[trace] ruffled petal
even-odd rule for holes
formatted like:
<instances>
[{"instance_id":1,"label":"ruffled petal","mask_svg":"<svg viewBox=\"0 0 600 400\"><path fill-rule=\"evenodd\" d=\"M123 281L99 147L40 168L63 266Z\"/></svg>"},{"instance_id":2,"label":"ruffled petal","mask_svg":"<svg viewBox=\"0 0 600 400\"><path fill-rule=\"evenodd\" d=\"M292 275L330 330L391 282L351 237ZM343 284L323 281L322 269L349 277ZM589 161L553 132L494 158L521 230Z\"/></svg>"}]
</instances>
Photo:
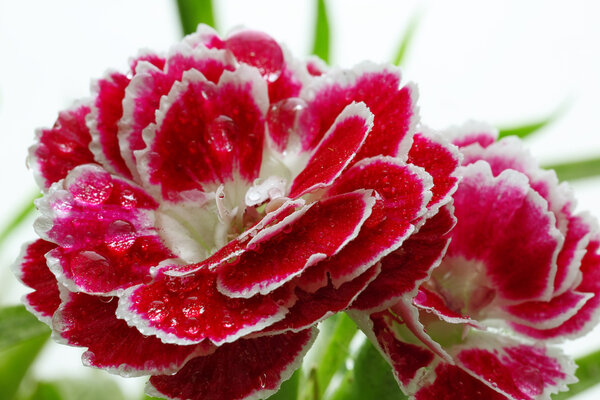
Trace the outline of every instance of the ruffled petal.
<instances>
[{"instance_id":1,"label":"ruffled petal","mask_svg":"<svg viewBox=\"0 0 600 400\"><path fill-rule=\"evenodd\" d=\"M453 231L452 240L446 257L463 260L456 263L477 263L483 270L489 286L496 291L497 298L503 301L546 300L551 296L556 272L556 258L563 242L563 237L556 227L554 215L547 210L547 203L537 192L530 188L528 178L524 175L512 170L505 170L498 177L493 177L489 165L481 161L462 168L462 180L454 196L455 214L458 222Z\"/></svg>"},{"instance_id":2,"label":"ruffled petal","mask_svg":"<svg viewBox=\"0 0 600 400\"><path fill-rule=\"evenodd\" d=\"M94 96L93 106L91 112L86 118L91 136L90 151L94 154L94 158L109 172L118 174L130 179L132 175L121 155L117 134L119 129L118 124L123 114L123 100L126 88L131 80L124 74L112 71L108 73L101 79L94 83L92 92Z\"/></svg>"},{"instance_id":3,"label":"ruffled petal","mask_svg":"<svg viewBox=\"0 0 600 400\"><path fill-rule=\"evenodd\" d=\"M143 140L142 133L147 126L155 122L155 112L159 109L161 97L168 94L170 89L175 82L181 80L185 71L192 69L198 70L209 82L217 83L224 71L234 69L234 59L224 51L201 48L193 49L186 45L180 45L173 48L163 66L157 65L150 60L144 63L139 62L135 74L125 92L125 97L123 101L123 117L120 123L118 136L121 153L128 167L133 171L137 171L135 151L144 149L146 145Z\"/></svg>"},{"instance_id":4,"label":"ruffled petal","mask_svg":"<svg viewBox=\"0 0 600 400\"><path fill-rule=\"evenodd\" d=\"M282 381L287 380L300 365L303 357L312 344L316 335L316 329L250 339L242 339L230 344L226 344L218 348L213 354L192 359L176 374L171 376L153 376L150 380L149 394L169 397L175 399L204 400L254 400L267 398L278 390Z\"/></svg>"},{"instance_id":5,"label":"ruffled petal","mask_svg":"<svg viewBox=\"0 0 600 400\"><path fill-rule=\"evenodd\" d=\"M90 111L90 107L84 103L69 110L61 112L52 129L41 129L36 132L36 143L29 149L28 166L33 169L37 183L40 187L46 189L53 183L58 181L66 176L70 170L79 165L95 162L93 154L89 151L88 146L91 140L90 132L84 120Z\"/></svg>"},{"instance_id":6,"label":"ruffled petal","mask_svg":"<svg viewBox=\"0 0 600 400\"><path fill-rule=\"evenodd\" d=\"M56 248L56 244L40 239L39 239L24 246L20 255L13 267L15 274L23 283L34 290L34 291L24 296L23 300L28 310L36 316L40 320L50 325L52 316L57 309L61 302L59 290L56 278L47 267L45 255L52 250Z\"/></svg>"},{"instance_id":7,"label":"ruffled petal","mask_svg":"<svg viewBox=\"0 0 600 400\"><path fill-rule=\"evenodd\" d=\"M183 199L182 192L191 191L212 191L205 186L212 184L216 188L219 184L236 179L252 182L258 175L261 163L263 142L265 130L264 117L268 103L265 84L255 69L241 65L235 72L225 71L216 86L197 71L191 70L184 73L183 80L173 85L168 96L162 98L156 122L145 129L143 135L148 148L137 152L138 168L143 180L159 190L165 199L175 202Z\"/></svg>"},{"instance_id":8,"label":"ruffled petal","mask_svg":"<svg viewBox=\"0 0 600 400\"><path fill-rule=\"evenodd\" d=\"M422 281L428 278L432 269L439 265L450 241L450 232L456 222L451 205L447 205L421 227L418 232L410 236L404 243L400 249L388 255L381 260L382 266L382 272L357 299L352 305L353 309L371 312L382 310L397 302L401 298L410 293L415 291Z\"/></svg>"},{"instance_id":9,"label":"ruffled petal","mask_svg":"<svg viewBox=\"0 0 600 400\"><path fill-rule=\"evenodd\" d=\"M248 299L232 298L223 295L216 288L216 275L207 269L202 269L181 277L169 276L159 273L155 281L147 285L142 285L128 289L120 299L117 315L144 334L157 336L164 342L184 345L195 344L207 339L218 345L228 342L232 342L250 333L258 331L282 319L287 311L286 305L290 305L291 292L285 288L268 296L258 295Z\"/></svg>"},{"instance_id":10,"label":"ruffled petal","mask_svg":"<svg viewBox=\"0 0 600 400\"><path fill-rule=\"evenodd\" d=\"M357 191L341 194L313 204L305 214L288 227L289 231L273 237L258 244L256 250L242 254L237 262L221 265L218 269L218 289L224 294L235 297L251 297L257 293L266 294L289 281L312 265L337 253L357 236L363 224L369 217L376 200L371 190L357 190Z\"/></svg>"},{"instance_id":11,"label":"ruffled petal","mask_svg":"<svg viewBox=\"0 0 600 400\"><path fill-rule=\"evenodd\" d=\"M316 147L341 111L352 102L364 102L376 118L374 126L368 138L354 161L379 155L405 157L411 144L416 115L414 103L415 89L411 86L400 87L401 80L399 70L392 67L384 67L364 62L351 71L333 70L315 79L313 83L305 87L300 96L308 101L308 108L301 124L305 136L301 138L303 148L308 149Z\"/></svg>"},{"instance_id":12,"label":"ruffled petal","mask_svg":"<svg viewBox=\"0 0 600 400\"><path fill-rule=\"evenodd\" d=\"M62 294L65 298L54 318L53 323L54 328L60 335L61 340L69 345L85 347L89 349L81 356L85 365L104 369L110 372L129 377L153 374L167 374L177 372L190 358L214 351L213 347L204 345L192 346L182 346L171 344L166 344L156 337L142 335L137 329L128 326L125 321L116 318L117 298L93 296L81 293L68 293Z\"/></svg>"},{"instance_id":13,"label":"ruffled petal","mask_svg":"<svg viewBox=\"0 0 600 400\"><path fill-rule=\"evenodd\" d=\"M342 172L350 163L364 142L373 125L373 115L363 103L352 103L342 111L312 154L305 168L297 175L292 183L289 193L290 197L295 198L317 189L329 186Z\"/></svg>"},{"instance_id":14,"label":"ruffled petal","mask_svg":"<svg viewBox=\"0 0 600 400\"><path fill-rule=\"evenodd\" d=\"M90 164L74 168L65 179L53 185L46 196L37 203L42 215L36 222L37 233L45 239L60 246L48 253L48 266L61 282L72 290L90 293L114 293L119 290L151 279L150 268L173 255L163 244L154 225L153 211L157 206L156 202L138 186L126 180L112 176L100 167Z\"/></svg>"}]
</instances>

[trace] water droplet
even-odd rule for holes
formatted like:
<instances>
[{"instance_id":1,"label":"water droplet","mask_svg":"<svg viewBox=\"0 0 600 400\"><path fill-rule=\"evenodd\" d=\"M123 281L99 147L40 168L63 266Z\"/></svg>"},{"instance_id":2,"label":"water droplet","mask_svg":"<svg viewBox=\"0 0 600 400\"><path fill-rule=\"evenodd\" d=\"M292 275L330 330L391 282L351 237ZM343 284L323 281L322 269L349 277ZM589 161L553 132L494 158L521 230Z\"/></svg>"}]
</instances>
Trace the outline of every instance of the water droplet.
<instances>
[{"instance_id":1,"label":"water droplet","mask_svg":"<svg viewBox=\"0 0 600 400\"><path fill-rule=\"evenodd\" d=\"M264 389L266 387L268 379L266 373L263 373L263 374L259 376L259 385L261 389Z\"/></svg>"},{"instance_id":2,"label":"water droplet","mask_svg":"<svg viewBox=\"0 0 600 400\"><path fill-rule=\"evenodd\" d=\"M132 247L136 240L135 233L135 229L130 222L122 220L116 220L109 225L106 232L105 237L106 246L111 250L118 253L123 253Z\"/></svg>"},{"instance_id":3,"label":"water droplet","mask_svg":"<svg viewBox=\"0 0 600 400\"><path fill-rule=\"evenodd\" d=\"M98 205L104 203L110 196L112 192L113 186L110 175L100 167L90 167L84 170L69 176L65 181L66 188L73 196L78 201L90 205Z\"/></svg>"},{"instance_id":4,"label":"water droplet","mask_svg":"<svg viewBox=\"0 0 600 400\"><path fill-rule=\"evenodd\" d=\"M524 366L518 367L514 375L516 383L520 390L525 394L532 397L537 397L543 392L544 388L544 382L542 377L539 371L534 368L530 366Z\"/></svg>"},{"instance_id":5,"label":"water droplet","mask_svg":"<svg viewBox=\"0 0 600 400\"><path fill-rule=\"evenodd\" d=\"M304 113L307 108L307 104L303 99L297 98L290 98L274 103L269 110L267 116L269 131L272 137L281 141L287 142L287 138L294 133L297 132L300 124L304 127L304 125L310 126L307 119L310 113Z\"/></svg>"},{"instance_id":6,"label":"water droplet","mask_svg":"<svg viewBox=\"0 0 600 400\"><path fill-rule=\"evenodd\" d=\"M77 145L73 142L69 141L62 141L64 142L59 142L57 145L59 151L63 153L71 153L75 150L76 146Z\"/></svg>"},{"instance_id":7,"label":"water droplet","mask_svg":"<svg viewBox=\"0 0 600 400\"><path fill-rule=\"evenodd\" d=\"M128 189L123 189L119 195L119 203L125 208L134 208L137 204L137 199L134 192Z\"/></svg>"},{"instance_id":8,"label":"water droplet","mask_svg":"<svg viewBox=\"0 0 600 400\"><path fill-rule=\"evenodd\" d=\"M215 153L222 154L230 153L233 149L232 139L236 137L235 133L236 129L236 126L234 122L229 116L221 115L213 120L208 126L208 142Z\"/></svg>"},{"instance_id":9,"label":"water droplet","mask_svg":"<svg viewBox=\"0 0 600 400\"><path fill-rule=\"evenodd\" d=\"M278 79L281 74L284 63L284 59L283 52L277 42L269 36L261 32L251 31L244 31L233 35L228 38L225 43L226 48L232 52L239 61L250 65L256 67L267 81L272 82Z\"/></svg>"}]
</instances>

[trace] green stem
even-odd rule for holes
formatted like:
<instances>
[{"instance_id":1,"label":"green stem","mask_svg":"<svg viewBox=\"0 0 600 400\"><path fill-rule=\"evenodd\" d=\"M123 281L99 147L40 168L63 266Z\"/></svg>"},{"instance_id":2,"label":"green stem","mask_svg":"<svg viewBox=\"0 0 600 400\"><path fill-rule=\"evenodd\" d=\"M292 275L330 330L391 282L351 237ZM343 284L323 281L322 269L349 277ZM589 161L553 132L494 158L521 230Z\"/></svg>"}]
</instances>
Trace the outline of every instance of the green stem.
<instances>
[{"instance_id":1,"label":"green stem","mask_svg":"<svg viewBox=\"0 0 600 400\"><path fill-rule=\"evenodd\" d=\"M177 0L177 4L182 30L185 36L196 31L198 24L203 23L211 26L216 29L215 19L213 9L213 5L212 0Z\"/></svg>"}]
</instances>

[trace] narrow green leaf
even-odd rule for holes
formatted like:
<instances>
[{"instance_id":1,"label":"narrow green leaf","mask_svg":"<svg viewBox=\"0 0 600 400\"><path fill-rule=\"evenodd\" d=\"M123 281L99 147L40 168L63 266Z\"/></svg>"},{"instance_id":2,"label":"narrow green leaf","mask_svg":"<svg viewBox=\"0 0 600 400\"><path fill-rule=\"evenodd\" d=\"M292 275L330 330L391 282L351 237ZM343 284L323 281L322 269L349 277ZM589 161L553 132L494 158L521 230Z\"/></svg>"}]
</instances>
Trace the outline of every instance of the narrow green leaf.
<instances>
[{"instance_id":1,"label":"narrow green leaf","mask_svg":"<svg viewBox=\"0 0 600 400\"><path fill-rule=\"evenodd\" d=\"M120 388L114 380L109 378L104 372L95 371L85 378L67 378L49 382L39 382L33 394L28 400L126 400Z\"/></svg>"},{"instance_id":2,"label":"narrow green leaf","mask_svg":"<svg viewBox=\"0 0 600 400\"><path fill-rule=\"evenodd\" d=\"M31 365L49 337L48 329L43 335L34 336L23 340L11 346L0 351L0 399L5 400L9 400L13 399L18 390L21 383Z\"/></svg>"},{"instance_id":3,"label":"narrow green leaf","mask_svg":"<svg viewBox=\"0 0 600 400\"><path fill-rule=\"evenodd\" d=\"M35 209L33 202L36 198L41 197L38 191L33 196L26 201L21 209L17 211L12 219L8 223L0 232L0 246L4 241L5 239L9 237L12 233Z\"/></svg>"},{"instance_id":4,"label":"narrow green leaf","mask_svg":"<svg viewBox=\"0 0 600 400\"><path fill-rule=\"evenodd\" d=\"M571 103L567 100L547 116L538 120L515 126L509 126L499 129L499 139L508 136L516 136L520 138L524 138L538 132L551 124L561 117L566 111Z\"/></svg>"},{"instance_id":5,"label":"narrow green leaf","mask_svg":"<svg viewBox=\"0 0 600 400\"><path fill-rule=\"evenodd\" d=\"M330 31L329 22L325 0L317 0L316 9L317 10L316 17L314 39L312 53L323 59L327 63L329 63L330 57Z\"/></svg>"},{"instance_id":6,"label":"narrow green leaf","mask_svg":"<svg viewBox=\"0 0 600 400\"><path fill-rule=\"evenodd\" d=\"M177 0L177 4L181 25L184 35L190 34L196 31L198 24L203 23L211 26L216 29L215 19L213 9L213 5L212 0Z\"/></svg>"},{"instance_id":7,"label":"narrow green leaf","mask_svg":"<svg viewBox=\"0 0 600 400\"><path fill-rule=\"evenodd\" d=\"M400 66L404 63L408 49L409 49L413 41L414 35L420 22L421 18L421 12L416 12L409 21L407 26L400 40L398 48L393 63L398 66Z\"/></svg>"},{"instance_id":8,"label":"narrow green leaf","mask_svg":"<svg viewBox=\"0 0 600 400\"><path fill-rule=\"evenodd\" d=\"M354 358L354 367L346 372L337 388L330 395L326 397L326 400L400 400L408 398L401 391L393 376L390 365L383 358L369 340L364 340Z\"/></svg>"},{"instance_id":9,"label":"narrow green leaf","mask_svg":"<svg viewBox=\"0 0 600 400\"><path fill-rule=\"evenodd\" d=\"M587 159L544 166L544 168L555 170L560 180L571 181L600 175L600 157Z\"/></svg>"},{"instance_id":10,"label":"narrow green leaf","mask_svg":"<svg viewBox=\"0 0 600 400\"><path fill-rule=\"evenodd\" d=\"M598 384L600 380L600 350L575 360L578 367L575 374L579 381L569 386L569 391L560 393L552 396L552 400L560 400L567 399Z\"/></svg>"},{"instance_id":11,"label":"narrow green leaf","mask_svg":"<svg viewBox=\"0 0 600 400\"><path fill-rule=\"evenodd\" d=\"M29 339L48 336L50 332L49 328L26 310L23 305L0 308L0 352L9 349Z\"/></svg>"},{"instance_id":12,"label":"narrow green leaf","mask_svg":"<svg viewBox=\"0 0 600 400\"><path fill-rule=\"evenodd\" d=\"M298 398L300 382L302 378L302 368L300 368L287 380L283 382L278 392L267 398L270 400L295 400Z\"/></svg>"}]
</instances>

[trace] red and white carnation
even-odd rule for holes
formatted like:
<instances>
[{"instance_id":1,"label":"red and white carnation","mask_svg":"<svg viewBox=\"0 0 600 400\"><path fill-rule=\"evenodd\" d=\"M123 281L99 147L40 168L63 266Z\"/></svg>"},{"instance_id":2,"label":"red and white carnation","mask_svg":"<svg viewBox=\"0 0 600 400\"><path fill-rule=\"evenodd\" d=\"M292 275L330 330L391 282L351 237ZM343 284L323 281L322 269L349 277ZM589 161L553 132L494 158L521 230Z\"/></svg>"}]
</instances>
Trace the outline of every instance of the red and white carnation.
<instances>
[{"instance_id":1,"label":"red and white carnation","mask_svg":"<svg viewBox=\"0 0 600 400\"><path fill-rule=\"evenodd\" d=\"M85 348L84 364L125 376L150 376L149 394L176 399L256 399L269 397L298 367L317 334L316 323L347 309L392 365L401 388L418 399L429 399L451 389L458 398L544 398L573 381L573 364L553 348L502 335L487 327L501 325L529 338L546 340L576 335L590 327L598 308L598 234L594 223L586 214L575 214L571 192L550 172L541 171L515 140L498 141L488 131L471 131L446 138L428 131L417 134L416 88L402 82L398 68L364 62L351 69L328 68L320 60L298 61L266 33L240 29L223 39L204 25L164 55L147 53L133 59L128 73L109 71L93 85L93 97L61 113L53 128L39 130L28 160L43 193L35 226L40 239L26 246L16 266L17 275L34 291L24 298L29 309L52 328L58 341Z\"/></svg>"}]
</instances>

